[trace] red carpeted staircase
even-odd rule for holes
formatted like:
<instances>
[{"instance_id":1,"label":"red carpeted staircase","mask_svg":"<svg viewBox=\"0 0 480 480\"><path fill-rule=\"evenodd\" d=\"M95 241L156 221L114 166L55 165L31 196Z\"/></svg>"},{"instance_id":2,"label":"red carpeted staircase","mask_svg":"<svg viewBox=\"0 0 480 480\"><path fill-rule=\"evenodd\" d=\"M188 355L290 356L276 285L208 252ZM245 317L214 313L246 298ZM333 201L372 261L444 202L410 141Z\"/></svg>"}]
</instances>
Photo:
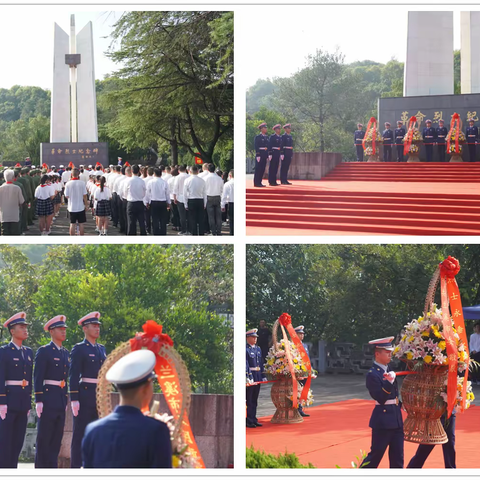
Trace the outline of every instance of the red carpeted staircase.
<instances>
[{"instance_id":1,"label":"red carpeted staircase","mask_svg":"<svg viewBox=\"0 0 480 480\"><path fill-rule=\"evenodd\" d=\"M285 235L295 234L295 230L325 232L334 231L345 235L358 233L369 234L422 235L480 235L480 163L342 163L320 181L292 181L295 185L263 188L247 187L247 234L269 234L268 229L283 229Z\"/></svg>"}]
</instances>

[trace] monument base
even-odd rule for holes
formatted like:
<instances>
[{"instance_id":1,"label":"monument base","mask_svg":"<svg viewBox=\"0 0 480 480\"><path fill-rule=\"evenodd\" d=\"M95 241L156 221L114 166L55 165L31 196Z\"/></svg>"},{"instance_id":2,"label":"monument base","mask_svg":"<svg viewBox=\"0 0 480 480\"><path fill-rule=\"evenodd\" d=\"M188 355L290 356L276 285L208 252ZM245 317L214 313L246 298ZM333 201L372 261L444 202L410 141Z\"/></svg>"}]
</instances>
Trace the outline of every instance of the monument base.
<instances>
[{"instance_id":1,"label":"monument base","mask_svg":"<svg viewBox=\"0 0 480 480\"><path fill-rule=\"evenodd\" d=\"M42 166L45 162L48 166L54 165L57 167L60 165L68 166L71 161L77 167L80 165L94 165L98 162L104 167L109 166L108 155L108 144L105 142L66 142L60 143L56 142L54 143L41 143L40 156L40 162Z\"/></svg>"}]
</instances>

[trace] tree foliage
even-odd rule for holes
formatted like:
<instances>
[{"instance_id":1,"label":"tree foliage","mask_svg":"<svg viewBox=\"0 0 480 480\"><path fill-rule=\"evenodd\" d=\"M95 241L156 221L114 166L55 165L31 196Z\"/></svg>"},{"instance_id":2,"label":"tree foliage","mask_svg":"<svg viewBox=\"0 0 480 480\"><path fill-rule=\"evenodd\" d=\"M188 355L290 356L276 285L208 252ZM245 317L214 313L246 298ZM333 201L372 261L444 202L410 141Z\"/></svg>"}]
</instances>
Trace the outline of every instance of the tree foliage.
<instances>
[{"instance_id":1,"label":"tree foliage","mask_svg":"<svg viewBox=\"0 0 480 480\"><path fill-rule=\"evenodd\" d=\"M4 245L0 249L0 321L4 321L16 312L25 311L30 323L28 345L34 349L50 340L42 329L47 320L58 314L65 314L69 326L65 348L70 349L83 338L83 332L76 324L77 320L90 311L99 311L102 315L101 343L105 344L108 354L121 343L133 337L147 320L154 319L163 325L164 332L170 335L188 367L194 390L215 393L230 393L233 388L233 342L232 328L219 313L225 313L222 307L230 308L233 303L233 250L231 246L211 245L196 246L124 245L69 245L49 246L42 264L33 264L18 248ZM214 266L207 263L219 257ZM223 303L217 301L217 292Z\"/></svg>"},{"instance_id":2,"label":"tree foliage","mask_svg":"<svg viewBox=\"0 0 480 480\"><path fill-rule=\"evenodd\" d=\"M305 324L310 340L345 341L361 344L374 337L394 335L409 321L422 313L429 281L438 263L451 254L460 260L461 270L457 277L464 307L480 303L480 247L476 245L248 245L247 250L247 322L249 327L257 327L260 319L264 319L271 325L282 312L291 313L294 325Z\"/></svg>"}]
</instances>

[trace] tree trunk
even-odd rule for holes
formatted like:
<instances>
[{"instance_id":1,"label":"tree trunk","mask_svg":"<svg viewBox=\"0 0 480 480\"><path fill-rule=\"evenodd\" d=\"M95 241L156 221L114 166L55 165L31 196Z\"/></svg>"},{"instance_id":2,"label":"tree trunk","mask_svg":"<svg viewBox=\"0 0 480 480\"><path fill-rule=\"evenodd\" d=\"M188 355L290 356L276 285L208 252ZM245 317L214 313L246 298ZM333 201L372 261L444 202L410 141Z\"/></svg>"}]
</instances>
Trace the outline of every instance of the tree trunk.
<instances>
[{"instance_id":1,"label":"tree trunk","mask_svg":"<svg viewBox=\"0 0 480 480\"><path fill-rule=\"evenodd\" d=\"M175 139L170 141L171 151L172 162L172 166L177 165L178 165L178 143Z\"/></svg>"}]
</instances>

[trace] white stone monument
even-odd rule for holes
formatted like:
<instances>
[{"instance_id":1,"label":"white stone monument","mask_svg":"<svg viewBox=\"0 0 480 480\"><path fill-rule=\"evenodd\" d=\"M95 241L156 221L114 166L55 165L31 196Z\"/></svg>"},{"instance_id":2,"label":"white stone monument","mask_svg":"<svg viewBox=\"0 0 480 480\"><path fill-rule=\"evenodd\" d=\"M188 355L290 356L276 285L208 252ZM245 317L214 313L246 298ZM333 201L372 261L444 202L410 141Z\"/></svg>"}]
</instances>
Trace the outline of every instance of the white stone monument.
<instances>
[{"instance_id":1,"label":"white stone monument","mask_svg":"<svg viewBox=\"0 0 480 480\"><path fill-rule=\"evenodd\" d=\"M90 22L81 30L79 34L75 36L75 17L71 14L70 31L70 36L55 23L54 28L54 54L53 85L51 99L51 119L50 142L98 142L97 114L95 85L92 23Z\"/></svg>"},{"instance_id":2,"label":"white stone monument","mask_svg":"<svg viewBox=\"0 0 480 480\"><path fill-rule=\"evenodd\" d=\"M443 11L409 11L408 18L407 51L404 75L404 96L441 95L454 93L453 22L453 12Z\"/></svg>"},{"instance_id":3,"label":"white stone monument","mask_svg":"<svg viewBox=\"0 0 480 480\"><path fill-rule=\"evenodd\" d=\"M479 48L480 42L480 11L472 11L468 12L461 12L461 94L480 93L480 52Z\"/></svg>"}]
</instances>

